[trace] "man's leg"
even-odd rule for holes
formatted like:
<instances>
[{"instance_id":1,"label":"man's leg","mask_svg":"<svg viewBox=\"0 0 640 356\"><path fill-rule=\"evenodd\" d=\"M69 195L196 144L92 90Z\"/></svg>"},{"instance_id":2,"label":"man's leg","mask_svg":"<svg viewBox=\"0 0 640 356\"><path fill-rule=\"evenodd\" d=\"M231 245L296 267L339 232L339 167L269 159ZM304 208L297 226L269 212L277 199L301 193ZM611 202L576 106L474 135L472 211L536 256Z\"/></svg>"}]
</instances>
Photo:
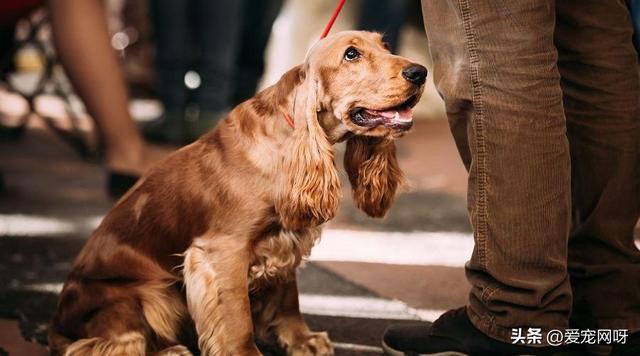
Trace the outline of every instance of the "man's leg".
<instances>
[{"instance_id":1,"label":"man's leg","mask_svg":"<svg viewBox=\"0 0 640 356\"><path fill-rule=\"evenodd\" d=\"M567 327L571 304L571 293L567 271L567 244L570 214L570 159L553 36L555 17L554 0L487 1L473 0L424 0L422 4L425 26L434 63L434 81L444 99L451 128L462 158L469 172L468 203L474 232L475 248L465 270L472 287L466 313L473 326L492 338L511 343L512 328L534 327L544 330ZM460 318L459 313L445 318ZM443 323L435 322L434 329Z\"/></svg>"},{"instance_id":2,"label":"man's leg","mask_svg":"<svg viewBox=\"0 0 640 356\"><path fill-rule=\"evenodd\" d=\"M512 327L536 326L550 328L567 326L571 303L571 296L566 269L570 198L570 164L558 71L556 67L557 57L553 42L554 1L526 1L492 2L468 0L450 1L423 1L423 8L435 69L435 82L445 101L454 136L469 172L468 198L476 245L467 267L467 276L472 285L468 313L473 324L488 335L503 340L509 341Z\"/></svg>"},{"instance_id":3,"label":"man's leg","mask_svg":"<svg viewBox=\"0 0 640 356\"><path fill-rule=\"evenodd\" d=\"M574 309L572 320L575 327L640 330L640 251L634 246L633 231L638 218L640 205L640 177L638 148L640 133L640 90L637 55L632 42L633 31L630 17L624 1L564 0L557 3L556 43L559 51L559 61L572 163L573 227L569 244L569 268L574 295Z\"/></svg>"}]
</instances>

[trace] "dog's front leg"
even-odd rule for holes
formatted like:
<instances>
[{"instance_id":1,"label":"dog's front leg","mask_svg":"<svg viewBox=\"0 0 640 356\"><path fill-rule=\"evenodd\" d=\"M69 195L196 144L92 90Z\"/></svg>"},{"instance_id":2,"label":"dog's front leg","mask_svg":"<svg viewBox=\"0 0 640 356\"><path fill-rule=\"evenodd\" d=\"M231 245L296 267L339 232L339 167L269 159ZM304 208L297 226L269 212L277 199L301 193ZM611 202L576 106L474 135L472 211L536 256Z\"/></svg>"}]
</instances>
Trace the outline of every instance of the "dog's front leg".
<instances>
[{"instance_id":1,"label":"dog's front leg","mask_svg":"<svg viewBox=\"0 0 640 356\"><path fill-rule=\"evenodd\" d=\"M271 332L275 333L279 345L285 349L288 355L295 356L326 356L333 355L334 351L326 332L314 332L309 329L302 316L299 309L297 282L295 276L292 280L274 285L254 296L253 302L260 306L259 310L254 310L254 317L257 322L256 327L263 330L257 330L258 334L267 334Z\"/></svg>"},{"instance_id":2,"label":"dog's front leg","mask_svg":"<svg viewBox=\"0 0 640 356\"><path fill-rule=\"evenodd\" d=\"M240 238L228 236L196 238L185 254L184 267L184 280L189 311L194 321L198 335L198 342L202 355L260 355L253 338L253 327L248 295L247 274L249 259L248 244Z\"/></svg>"}]
</instances>

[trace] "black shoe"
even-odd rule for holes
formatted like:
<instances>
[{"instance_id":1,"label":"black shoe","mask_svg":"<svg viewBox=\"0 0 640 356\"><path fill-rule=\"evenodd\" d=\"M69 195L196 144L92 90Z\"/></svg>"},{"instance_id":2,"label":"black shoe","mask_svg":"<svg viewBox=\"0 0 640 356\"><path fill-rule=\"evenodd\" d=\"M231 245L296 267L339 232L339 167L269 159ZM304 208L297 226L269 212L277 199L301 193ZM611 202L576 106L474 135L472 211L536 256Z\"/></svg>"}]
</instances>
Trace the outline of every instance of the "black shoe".
<instances>
[{"instance_id":1,"label":"black shoe","mask_svg":"<svg viewBox=\"0 0 640 356\"><path fill-rule=\"evenodd\" d=\"M628 336L627 341L623 344L615 344L609 356L636 356L640 355L640 332L636 332Z\"/></svg>"},{"instance_id":2,"label":"black shoe","mask_svg":"<svg viewBox=\"0 0 640 356\"><path fill-rule=\"evenodd\" d=\"M139 176L118 172L108 172L107 183L107 192L111 198L115 199L119 199L123 195L132 187L133 187L138 180Z\"/></svg>"},{"instance_id":3,"label":"black shoe","mask_svg":"<svg viewBox=\"0 0 640 356\"><path fill-rule=\"evenodd\" d=\"M165 112L160 118L145 124L142 127L143 136L148 140L153 142L180 145L184 144L185 138L184 115L180 113Z\"/></svg>"},{"instance_id":4,"label":"black shoe","mask_svg":"<svg viewBox=\"0 0 640 356\"><path fill-rule=\"evenodd\" d=\"M459 309L451 310L439 317L432 325L427 323L398 325L391 325L384 333L382 344L383 348L388 355L393 356L426 355L469 355L474 356L479 355L553 355L561 349L548 347L540 348L528 347L499 341L489 337L474 327L467 316L465 307Z\"/></svg>"}]
</instances>

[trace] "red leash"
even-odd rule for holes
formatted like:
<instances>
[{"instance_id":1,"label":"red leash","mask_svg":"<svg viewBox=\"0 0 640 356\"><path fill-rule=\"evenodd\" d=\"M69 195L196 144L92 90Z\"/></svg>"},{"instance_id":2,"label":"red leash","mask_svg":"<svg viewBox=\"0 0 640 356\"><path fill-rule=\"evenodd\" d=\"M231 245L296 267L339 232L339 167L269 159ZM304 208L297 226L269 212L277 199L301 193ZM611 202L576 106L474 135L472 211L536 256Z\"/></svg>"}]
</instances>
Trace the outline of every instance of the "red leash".
<instances>
[{"instance_id":1,"label":"red leash","mask_svg":"<svg viewBox=\"0 0 640 356\"><path fill-rule=\"evenodd\" d=\"M339 1L335 9L320 38L321 39L325 38L327 36L331 29L344 4L346 0L339 0Z\"/></svg>"},{"instance_id":2,"label":"red leash","mask_svg":"<svg viewBox=\"0 0 640 356\"><path fill-rule=\"evenodd\" d=\"M346 1L347 0L339 0L339 1L322 34L320 38L321 39L325 38L328 34L333 26L335 21ZM287 123L291 128L296 128L293 119L283 109L282 112Z\"/></svg>"},{"instance_id":3,"label":"red leash","mask_svg":"<svg viewBox=\"0 0 640 356\"><path fill-rule=\"evenodd\" d=\"M289 114L285 111L281 109L281 111L287 123L291 128L295 129L295 124L293 120Z\"/></svg>"}]
</instances>

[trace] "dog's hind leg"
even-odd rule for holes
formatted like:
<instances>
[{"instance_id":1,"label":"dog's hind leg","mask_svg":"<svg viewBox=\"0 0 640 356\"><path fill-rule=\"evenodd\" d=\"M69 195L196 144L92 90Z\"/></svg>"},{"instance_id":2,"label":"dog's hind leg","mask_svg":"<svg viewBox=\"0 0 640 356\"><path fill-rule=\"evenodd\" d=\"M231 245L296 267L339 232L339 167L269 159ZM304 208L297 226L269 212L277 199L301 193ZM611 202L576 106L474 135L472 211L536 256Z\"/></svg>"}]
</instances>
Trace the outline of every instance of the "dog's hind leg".
<instances>
[{"instance_id":1,"label":"dog's hind leg","mask_svg":"<svg viewBox=\"0 0 640 356\"><path fill-rule=\"evenodd\" d=\"M144 355L171 345L176 345L165 349L156 354L166 356L191 355L186 347L177 344L177 334L181 325L181 317L186 314L185 308L171 285L165 286L161 283L148 283L138 286L137 291L120 301L101 308L93 314L82 328L83 332L80 339L73 341L64 336L58 331L54 322L49 335L51 352L55 355L88 355L92 356L113 355L133 356Z\"/></svg>"},{"instance_id":2,"label":"dog's hind leg","mask_svg":"<svg viewBox=\"0 0 640 356\"><path fill-rule=\"evenodd\" d=\"M143 315L140 305L136 300L126 299L102 308L92 314L82 328L78 328L82 333L79 339L73 340L66 339L70 342L65 345L52 345L52 354L59 354L67 356L119 356L123 355L134 356L142 356L146 355L148 345L146 340L151 330ZM57 335L61 334L54 321L50 335ZM58 340L63 339L58 336Z\"/></svg>"}]
</instances>

